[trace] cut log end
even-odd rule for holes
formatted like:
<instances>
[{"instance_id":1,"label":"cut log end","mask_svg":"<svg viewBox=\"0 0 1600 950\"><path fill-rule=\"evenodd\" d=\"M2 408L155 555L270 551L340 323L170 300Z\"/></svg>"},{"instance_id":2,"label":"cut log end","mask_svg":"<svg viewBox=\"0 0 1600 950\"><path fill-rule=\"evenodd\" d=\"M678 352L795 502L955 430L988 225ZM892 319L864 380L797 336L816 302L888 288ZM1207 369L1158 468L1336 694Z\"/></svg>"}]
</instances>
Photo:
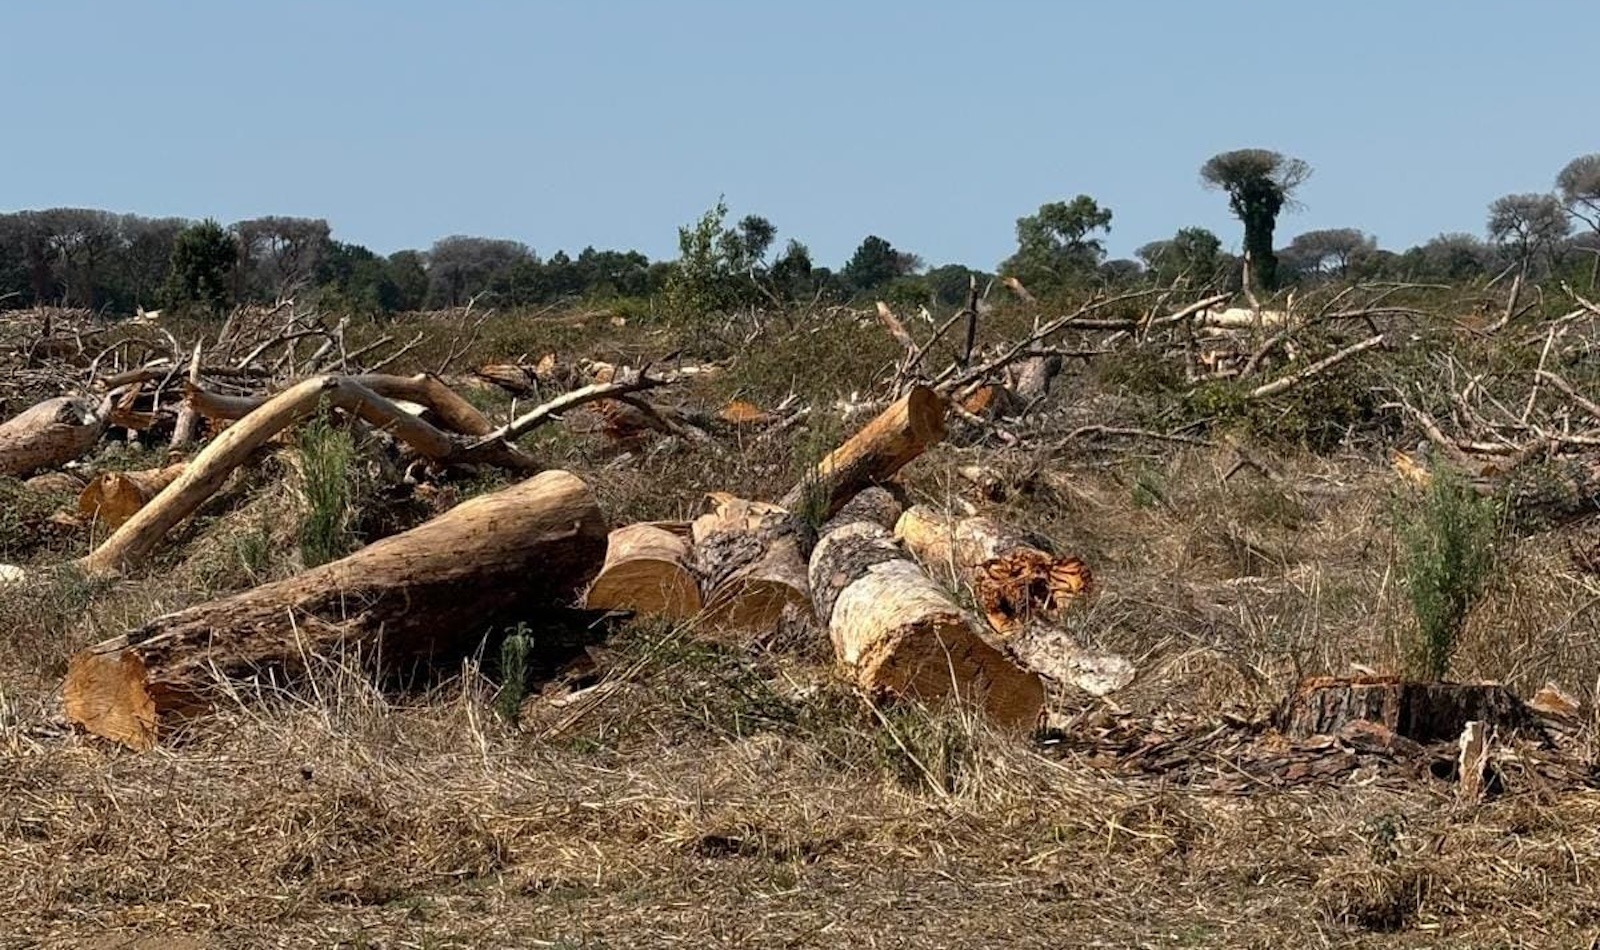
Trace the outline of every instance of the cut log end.
<instances>
[{"instance_id":1,"label":"cut log end","mask_svg":"<svg viewBox=\"0 0 1600 950\"><path fill-rule=\"evenodd\" d=\"M92 734L113 740L141 751L154 747L157 735L157 706L149 691L145 664L136 653L129 652L82 652L70 658L63 690L67 717Z\"/></svg>"},{"instance_id":2,"label":"cut log end","mask_svg":"<svg viewBox=\"0 0 1600 950\"><path fill-rule=\"evenodd\" d=\"M698 581L690 566L688 545L682 537L660 527L647 524L636 524L617 529L609 536L606 562L586 595L585 606L598 610L625 610L644 616L659 616L675 620L687 619L698 613L702 606Z\"/></svg>"},{"instance_id":3,"label":"cut log end","mask_svg":"<svg viewBox=\"0 0 1600 950\"><path fill-rule=\"evenodd\" d=\"M1045 697L1042 682L975 634L967 620L958 613L925 616L896 630L895 635L875 642L859 659L853 668L859 683L873 691L925 701L955 700L982 710L991 720L1005 727L1023 730L1036 728Z\"/></svg>"},{"instance_id":4,"label":"cut log end","mask_svg":"<svg viewBox=\"0 0 1600 950\"><path fill-rule=\"evenodd\" d=\"M1059 557L1033 548L1022 548L979 564L973 587L987 618L996 631L1007 636L1017 633L1037 617L1055 617L1089 590L1092 578L1087 566L1076 557Z\"/></svg>"}]
</instances>

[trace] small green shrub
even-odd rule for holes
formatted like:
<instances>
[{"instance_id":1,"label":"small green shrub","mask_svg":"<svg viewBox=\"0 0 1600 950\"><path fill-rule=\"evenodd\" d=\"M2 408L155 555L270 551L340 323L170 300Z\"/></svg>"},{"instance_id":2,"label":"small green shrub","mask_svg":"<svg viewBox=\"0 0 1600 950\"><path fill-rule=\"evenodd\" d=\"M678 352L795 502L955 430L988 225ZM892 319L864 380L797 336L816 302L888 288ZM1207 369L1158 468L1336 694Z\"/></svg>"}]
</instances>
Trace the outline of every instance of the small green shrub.
<instances>
[{"instance_id":1,"label":"small green shrub","mask_svg":"<svg viewBox=\"0 0 1600 950\"><path fill-rule=\"evenodd\" d=\"M519 625L503 640L500 653L501 688L496 699L497 712L507 721L514 723L518 720L522 704L527 695L529 676L529 660L535 640L524 623Z\"/></svg>"},{"instance_id":2,"label":"small green shrub","mask_svg":"<svg viewBox=\"0 0 1600 950\"><path fill-rule=\"evenodd\" d=\"M355 510L354 467L357 455L353 439L347 430L334 425L325 408L305 426L298 441L302 466L301 481L304 503L300 534L300 548L304 566L313 567L336 559L354 550L355 540L350 525Z\"/></svg>"},{"instance_id":3,"label":"small green shrub","mask_svg":"<svg viewBox=\"0 0 1600 950\"><path fill-rule=\"evenodd\" d=\"M1409 671L1415 675L1441 680L1448 672L1460 635L1470 611L1483 592L1493 566L1498 529L1497 507L1493 501L1478 494L1455 473L1442 466L1412 509L1402 513L1398 527L1402 561L1402 579L1415 624L1405 659Z\"/></svg>"}]
</instances>

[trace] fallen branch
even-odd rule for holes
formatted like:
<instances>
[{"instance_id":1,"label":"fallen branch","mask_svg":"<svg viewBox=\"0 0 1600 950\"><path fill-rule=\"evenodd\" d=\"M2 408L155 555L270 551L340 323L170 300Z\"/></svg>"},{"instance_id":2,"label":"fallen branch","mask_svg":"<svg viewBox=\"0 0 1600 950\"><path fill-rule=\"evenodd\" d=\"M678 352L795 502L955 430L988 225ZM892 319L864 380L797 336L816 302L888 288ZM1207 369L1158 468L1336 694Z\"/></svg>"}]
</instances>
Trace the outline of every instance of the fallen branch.
<instances>
[{"instance_id":1,"label":"fallen branch","mask_svg":"<svg viewBox=\"0 0 1600 950\"><path fill-rule=\"evenodd\" d=\"M1322 372L1360 353L1382 345L1386 336L1380 333L1345 348L1296 372L1277 378L1258 387L1249 393L1249 399L1266 398L1280 394L1293 388Z\"/></svg>"}]
</instances>

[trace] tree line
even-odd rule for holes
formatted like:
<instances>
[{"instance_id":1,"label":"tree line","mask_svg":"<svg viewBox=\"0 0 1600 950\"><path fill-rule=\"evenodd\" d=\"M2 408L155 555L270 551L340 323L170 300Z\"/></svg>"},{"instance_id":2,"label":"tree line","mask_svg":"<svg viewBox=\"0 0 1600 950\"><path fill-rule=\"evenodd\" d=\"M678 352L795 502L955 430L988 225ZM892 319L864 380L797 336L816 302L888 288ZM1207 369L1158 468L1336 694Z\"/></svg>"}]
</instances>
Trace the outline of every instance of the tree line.
<instances>
[{"instance_id":1,"label":"tree line","mask_svg":"<svg viewBox=\"0 0 1600 950\"><path fill-rule=\"evenodd\" d=\"M454 307L485 297L499 306L547 305L573 299L659 298L675 311L693 313L811 301L842 302L871 295L909 306L960 303L973 279L1013 276L1036 293L1147 281L1235 287L1245 279L1264 288L1350 278L1458 282L1513 273L1525 280L1556 274L1594 283L1600 268L1600 154L1580 156L1560 170L1549 193L1507 195L1490 203L1483 236L1448 232L1404 251L1382 249L1373 236L1353 227L1306 231L1281 246L1275 240L1280 217L1313 170L1306 162L1267 149L1222 152L1200 167L1201 183L1224 194L1243 231L1239 256L1225 251L1223 238L1202 227L1187 227L1139 247L1133 259L1108 259L1105 247L1114 213L1087 194L1045 204L1016 222L1016 250L992 272L955 263L928 268L919 257L870 234L837 270L816 265L807 246L793 238L779 245L777 227L754 213L731 224L723 201L679 231L679 257L658 262L637 251L583 249L574 257L561 250L545 258L520 241L460 235L442 238L428 248L384 255L334 237L325 219L267 216L230 224L66 208L0 214L0 307L64 305L122 314L164 306L220 310L239 304L306 296L325 306L375 313Z\"/></svg>"}]
</instances>

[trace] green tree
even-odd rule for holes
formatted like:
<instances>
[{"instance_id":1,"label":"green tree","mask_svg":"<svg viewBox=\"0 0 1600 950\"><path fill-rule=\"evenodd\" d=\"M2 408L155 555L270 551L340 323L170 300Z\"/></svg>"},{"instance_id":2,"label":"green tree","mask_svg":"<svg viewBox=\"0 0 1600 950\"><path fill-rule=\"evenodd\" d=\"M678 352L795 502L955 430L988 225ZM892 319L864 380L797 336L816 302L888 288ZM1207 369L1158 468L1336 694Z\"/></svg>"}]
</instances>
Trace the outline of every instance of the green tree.
<instances>
[{"instance_id":1,"label":"green tree","mask_svg":"<svg viewBox=\"0 0 1600 950\"><path fill-rule=\"evenodd\" d=\"M1069 202L1052 202L1041 206L1036 214L1018 219L1016 226L1018 247L1016 253L1001 265L1001 273L1019 279L1025 286L1036 290L1062 286L1074 279L1094 274L1105 257L1103 234L1109 232L1113 215L1110 209L1101 207L1091 196L1080 195Z\"/></svg>"},{"instance_id":2,"label":"green tree","mask_svg":"<svg viewBox=\"0 0 1600 950\"><path fill-rule=\"evenodd\" d=\"M1293 261L1294 269L1303 274L1343 277L1349 274L1353 265L1363 257L1376 251L1376 240L1358 229L1340 228L1309 231L1296 236L1290 243L1284 256Z\"/></svg>"},{"instance_id":3,"label":"green tree","mask_svg":"<svg viewBox=\"0 0 1600 950\"><path fill-rule=\"evenodd\" d=\"M1244 225L1244 251L1255 281L1266 290L1275 289L1278 284L1277 265L1273 237L1279 213L1291 202L1294 190L1311 175L1311 167L1303 161L1266 149L1250 148L1221 153L1212 157L1201 168L1201 180L1209 187L1227 192L1231 211Z\"/></svg>"},{"instance_id":4,"label":"green tree","mask_svg":"<svg viewBox=\"0 0 1600 950\"><path fill-rule=\"evenodd\" d=\"M863 293L873 291L886 285L898 278L912 274L921 263L914 255L897 251L889 241L875 235L869 235L861 243L838 274L854 291Z\"/></svg>"},{"instance_id":5,"label":"green tree","mask_svg":"<svg viewBox=\"0 0 1600 950\"><path fill-rule=\"evenodd\" d=\"M181 230L174 243L164 296L167 305L180 308L196 308L219 314L231 303L232 276L238 257L238 250L232 235L214 220L208 219Z\"/></svg>"},{"instance_id":6,"label":"green tree","mask_svg":"<svg viewBox=\"0 0 1600 950\"><path fill-rule=\"evenodd\" d=\"M1204 227L1186 227L1178 231L1172 238L1148 243L1137 250L1136 255L1158 283L1169 284L1181 278L1198 285L1203 285L1215 279L1226 263L1220 238Z\"/></svg>"},{"instance_id":7,"label":"green tree","mask_svg":"<svg viewBox=\"0 0 1600 950\"><path fill-rule=\"evenodd\" d=\"M426 299L429 282L426 266L426 257L423 252L409 249L395 252L387 258L388 269L396 291L395 311L410 311L422 308Z\"/></svg>"}]
</instances>

